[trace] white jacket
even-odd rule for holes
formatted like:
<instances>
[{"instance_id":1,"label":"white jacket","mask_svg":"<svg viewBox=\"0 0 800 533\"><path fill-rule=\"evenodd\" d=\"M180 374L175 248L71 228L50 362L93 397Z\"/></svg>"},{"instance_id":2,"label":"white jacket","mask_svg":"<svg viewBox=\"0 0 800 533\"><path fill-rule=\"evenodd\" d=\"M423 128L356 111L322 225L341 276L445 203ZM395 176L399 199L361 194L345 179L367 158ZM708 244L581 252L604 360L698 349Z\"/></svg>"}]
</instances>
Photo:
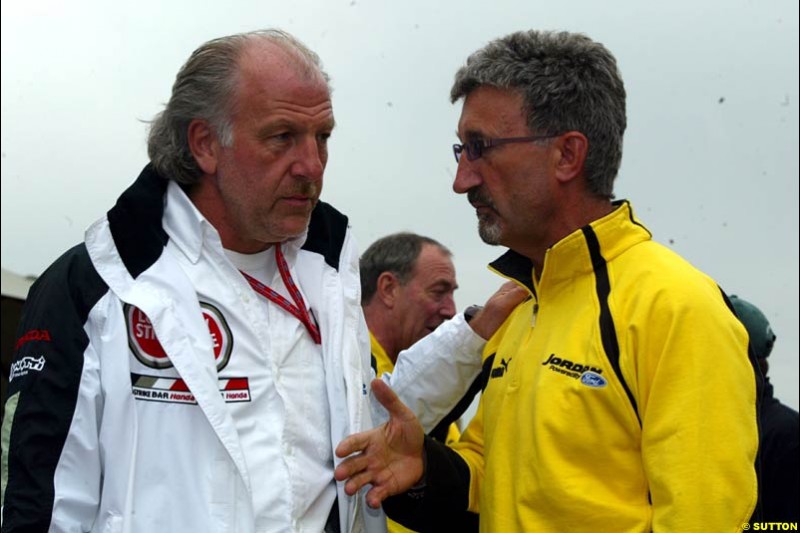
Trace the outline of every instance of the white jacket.
<instances>
[{"instance_id":1,"label":"white jacket","mask_svg":"<svg viewBox=\"0 0 800 533\"><path fill-rule=\"evenodd\" d=\"M173 532L254 533L251 486L271 481L250 478L237 432L223 397L212 341L196 292L171 253L162 253L168 238L161 225L165 182L148 167L112 210L87 231L85 244L68 251L34 284L19 332L47 332L18 345L14 359L19 370L11 379L3 431L3 531L29 530L113 532ZM320 326L333 447L348 435L374 426L369 403L369 339L361 310L357 251L343 215L320 201L313 215L306 240L294 266L300 284ZM421 415L428 430L449 410L479 371L481 341L460 318L445 326L399 359L396 374L384 377ZM385 531L384 515L367 507L362 496L347 497L340 482L337 486L341 531ZM143 366L127 320L134 306L147 316L172 368ZM155 400L156 395L171 394L176 382L183 383L174 394L194 405ZM255 453L281 454L278 447L267 447ZM269 531L293 531L287 523Z\"/></svg>"}]
</instances>

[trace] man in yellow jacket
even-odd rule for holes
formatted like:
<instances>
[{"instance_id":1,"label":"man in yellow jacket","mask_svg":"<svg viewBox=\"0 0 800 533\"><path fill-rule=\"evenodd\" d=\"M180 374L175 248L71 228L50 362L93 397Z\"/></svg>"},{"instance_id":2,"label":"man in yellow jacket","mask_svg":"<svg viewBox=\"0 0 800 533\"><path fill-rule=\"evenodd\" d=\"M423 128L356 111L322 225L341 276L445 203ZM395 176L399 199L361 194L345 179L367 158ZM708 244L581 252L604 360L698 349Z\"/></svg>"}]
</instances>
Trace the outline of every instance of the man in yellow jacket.
<instances>
[{"instance_id":1,"label":"man in yellow jacket","mask_svg":"<svg viewBox=\"0 0 800 533\"><path fill-rule=\"evenodd\" d=\"M423 437L420 427L384 383L373 382L373 390L393 415L388 425L344 440L336 450L340 457L361 451L335 470L350 493L371 482L367 498L370 506L410 488L410 492L384 502L388 515L415 517L414 526L423 531L441 530L442 518L465 508L480 513L481 532L635 532L740 531L753 512L757 502L757 377L748 354L748 338L717 283L667 248L654 242L628 201L613 201L613 183L620 166L626 120L625 89L613 55L602 45L581 34L527 31L497 39L471 55L456 75L450 99L464 100L454 152L458 166L453 189L466 195L477 215L479 234L485 242L510 248L490 268L530 292L487 345L484 355L491 370L478 412L453 450Z\"/></svg>"},{"instance_id":2,"label":"man in yellow jacket","mask_svg":"<svg viewBox=\"0 0 800 533\"><path fill-rule=\"evenodd\" d=\"M399 353L429 334L442 323L455 315L456 309L453 296L457 286L456 276L450 250L434 239L416 234L404 232L386 236L372 243L360 257L361 301L370 336L372 365L378 377L393 370ZM455 422L469 405L480 387L473 386L453 410L429 435L440 442L451 445L458 441L461 432ZM464 533L477 529L477 515L473 513L462 513L448 521L449 526ZM390 519L388 525L389 533L403 533L413 531Z\"/></svg>"}]
</instances>

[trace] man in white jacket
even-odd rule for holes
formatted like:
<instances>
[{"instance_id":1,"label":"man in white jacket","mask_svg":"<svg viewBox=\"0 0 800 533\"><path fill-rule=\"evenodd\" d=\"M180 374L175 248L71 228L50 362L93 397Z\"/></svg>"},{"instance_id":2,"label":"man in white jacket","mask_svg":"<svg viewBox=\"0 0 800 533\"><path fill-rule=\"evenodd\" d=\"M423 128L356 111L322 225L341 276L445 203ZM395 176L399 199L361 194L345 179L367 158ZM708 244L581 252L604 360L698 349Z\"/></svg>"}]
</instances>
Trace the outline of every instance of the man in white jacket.
<instances>
[{"instance_id":1,"label":"man in white jacket","mask_svg":"<svg viewBox=\"0 0 800 533\"><path fill-rule=\"evenodd\" d=\"M386 520L333 481L334 447L346 435L372 427L368 389L370 375L368 335L361 310L357 255L346 217L319 199L327 156L327 141L334 127L330 88L317 56L286 32L267 30L218 38L199 47L179 72L165 110L152 123L148 145L150 163L106 215L87 230L84 243L68 251L43 274L32 289L21 322L2 430L2 531L192 532L383 531ZM459 316L401 359L389 382L431 428L480 370L479 349L514 299L502 298L468 326Z\"/></svg>"}]
</instances>

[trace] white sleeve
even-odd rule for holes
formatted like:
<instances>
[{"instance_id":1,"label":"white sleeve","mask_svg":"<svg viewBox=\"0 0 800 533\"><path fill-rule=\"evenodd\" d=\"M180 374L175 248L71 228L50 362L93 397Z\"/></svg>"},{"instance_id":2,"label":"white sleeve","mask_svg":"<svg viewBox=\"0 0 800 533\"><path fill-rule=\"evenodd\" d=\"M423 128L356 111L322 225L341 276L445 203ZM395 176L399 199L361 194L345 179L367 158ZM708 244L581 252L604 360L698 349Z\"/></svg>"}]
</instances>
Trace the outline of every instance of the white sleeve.
<instances>
[{"instance_id":1,"label":"white sleeve","mask_svg":"<svg viewBox=\"0 0 800 533\"><path fill-rule=\"evenodd\" d=\"M399 354L393 372L379 376L417 416L426 432L431 431L453 408L464 395L482 368L482 350L486 341L474 332L467 323L463 314L459 313L453 318L443 323L432 333ZM371 408L373 421L377 426L388 420L388 413L375 398L371 396Z\"/></svg>"}]
</instances>

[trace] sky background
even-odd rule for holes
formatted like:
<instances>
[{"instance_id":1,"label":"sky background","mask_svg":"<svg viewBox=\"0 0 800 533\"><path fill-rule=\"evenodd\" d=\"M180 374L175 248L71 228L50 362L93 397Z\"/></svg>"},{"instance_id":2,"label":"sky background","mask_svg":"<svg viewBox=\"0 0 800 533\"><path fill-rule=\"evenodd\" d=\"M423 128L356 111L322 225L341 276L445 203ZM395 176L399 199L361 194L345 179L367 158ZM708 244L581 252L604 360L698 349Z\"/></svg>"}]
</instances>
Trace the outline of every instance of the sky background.
<instances>
[{"instance_id":1,"label":"sky background","mask_svg":"<svg viewBox=\"0 0 800 533\"><path fill-rule=\"evenodd\" d=\"M459 308L484 301L500 283L484 266L504 250L485 245L477 238L475 215L465 199L450 190L456 166L450 150L461 106L449 104L448 95L455 71L472 51L507 33L529 28L580 31L605 44L616 56L628 91L628 127L616 197L630 199L638 216L660 241L715 278L726 291L752 301L766 313L778 337L770 363L777 396L798 408L798 8L797 0L589 1L554 2L497 0L383 1L368 0L240 1L20 1L2 2L2 267L26 275L38 275L63 251L82 240L85 228L102 215L145 166L147 121L164 107L177 70L200 43L222 35L274 26L292 32L318 53L332 79L336 130L332 137L323 198L347 214L362 249L384 234L405 230L431 235L453 249L460 288L455 295Z\"/></svg>"}]
</instances>

